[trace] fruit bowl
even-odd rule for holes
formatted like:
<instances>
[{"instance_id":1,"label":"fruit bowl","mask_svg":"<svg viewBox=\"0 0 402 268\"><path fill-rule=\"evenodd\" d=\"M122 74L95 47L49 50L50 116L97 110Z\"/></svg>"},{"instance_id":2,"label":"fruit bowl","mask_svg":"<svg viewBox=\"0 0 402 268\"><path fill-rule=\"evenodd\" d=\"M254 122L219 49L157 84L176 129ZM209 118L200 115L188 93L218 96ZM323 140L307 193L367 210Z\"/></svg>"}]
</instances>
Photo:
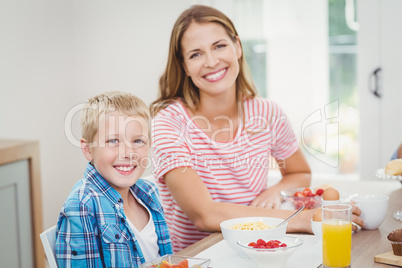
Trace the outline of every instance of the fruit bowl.
<instances>
[{"instance_id":1,"label":"fruit bowl","mask_svg":"<svg viewBox=\"0 0 402 268\"><path fill-rule=\"evenodd\" d=\"M286 267L286 263L290 256L303 244L303 240L292 236L285 236L275 241L278 241L279 247L271 248L266 248L254 247L249 243L258 243L259 241L248 239L239 240L237 243L238 247L242 249L249 257L255 261L259 268L267 268L272 267L279 268ZM283 244L283 243L287 245L284 247L279 245Z\"/></svg>"},{"instance_id":2,"label":"fruit bowl","mask_svg":"<svg viewBox=\"0 0 402 268\"><path fill-rule=\"evenodd\" d=\"M165 255L161 257L150 262L145 263L140 266L142 268L174 268L172 267L179 268L207 268L211 260L209 259L196 258L176 255Z\"/></svg>"},{"instance_id":3,"label":"fruit bowl","mask_svg":"<svg viewBox=\"0 0 402 268\"><path fill-rule=\"evenodd\" d=\"M244 258L248 258L247 256L241 248L237 246L237 241L245 239L257 239L263 237L266 239L273 239L280 238L286 235L287 223L277 228L273 228L284 220L279 218L265 217L243 217L241 218L236 218L224 221L220 225L221 229L224 239L230 248L236 252L239 256ZM257 230L257 228L251 227L246 227L250 230L233 229L234 226L238 226L244 224L258 223L260 222L272 228L268 229L262 230Z\"/></svg>"},{"instance_id":4,"label":"fruit bowl","mask_svg":"<svg viewBox=\"0 0 402 268\"><path fill-rule=\"evenodd\" d=\"M291 188L293 189L283 190L281 191L281 195L284 199L286 203L287 202L291 204L295 210L299 209L302 205L304 205L306 210L307 209L313 209L321 206L322 200L322 192L314 193L313 192L313 191L308 188Z\"/></svg>"}]
</instances>

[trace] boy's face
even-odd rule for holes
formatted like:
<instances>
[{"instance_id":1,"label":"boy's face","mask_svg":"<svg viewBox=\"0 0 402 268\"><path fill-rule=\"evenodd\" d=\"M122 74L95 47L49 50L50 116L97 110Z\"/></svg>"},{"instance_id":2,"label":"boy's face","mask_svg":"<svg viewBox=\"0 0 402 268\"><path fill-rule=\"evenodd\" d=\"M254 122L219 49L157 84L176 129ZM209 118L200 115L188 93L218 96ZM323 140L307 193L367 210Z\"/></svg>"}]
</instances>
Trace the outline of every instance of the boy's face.
<instances>
[{"instance_id":1,"label":"boy's face","mask_svg":"<svg viewBox=\"0 0 402 268\"><path fill-rule=\"evenodd\" d=\"M83 139L81 143L84 154L87 160L91 161L97 170L110 185L118 191L123 190L127 190L138 180L145 170L148 164L148 159L147 159L149 147L148 122L140 116L129 117L120 112L106 113L105 117L101 117L99 121L99 132L95 135L93 144L90 145Z\"/></svg>"}]
</instances>

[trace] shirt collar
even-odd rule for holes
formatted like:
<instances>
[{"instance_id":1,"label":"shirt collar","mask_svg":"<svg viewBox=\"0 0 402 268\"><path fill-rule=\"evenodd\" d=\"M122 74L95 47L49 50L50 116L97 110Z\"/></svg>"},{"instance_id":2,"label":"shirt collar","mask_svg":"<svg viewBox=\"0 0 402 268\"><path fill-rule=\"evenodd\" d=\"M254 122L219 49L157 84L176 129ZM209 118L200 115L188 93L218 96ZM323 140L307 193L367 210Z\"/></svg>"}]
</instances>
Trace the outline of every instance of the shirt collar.
<instances>
[{"instance_id":1,"label":"shirt collar","mask_svg":"<svg viewBox=\"0 0 402 268\"><path fill-rule=\"evenodd\" d=\"M85 178L96 187L109 199L112 204L122 203L123 202L120 194L103 178L92 164L88 162L84 175ZM154 191L153 187L147 183L143 180L139 179L134 185L130 187L134 191L138 198L142 200L149 207L155 211L161 211L162 207L155 202L154 197L149 193Z\"/></svg>"},{"instance_id":2,"label":"shirt collar","mask_svg":"<svg viewBox=\"0 0 402 268\"><path fill-rule=\"evenodd\" d=\"M143 203L147 204L148 207L155 211L159 211L160 212L162 211L162 207L159 202L155 202L155 198L159 198L158 194L156 190L156 187L151 184L143 179L139 179L131 188L132 188L137 197L143 201Z\"/></svg>"},{"instance_id":3,"label":"shirt collar","mask_svg":"<svg viewBox=\"0 0 402 268\"><path fill-rule=\"evenodd\" d=\"M94 166L90 163L88 163L84 174L84 178L85 178L96 187L100 190L99 191L103 194L109 199L112 204L115 204L123 201L122 200L120 193L117 192L98 172Z\"/></svg>"}]
</instances>

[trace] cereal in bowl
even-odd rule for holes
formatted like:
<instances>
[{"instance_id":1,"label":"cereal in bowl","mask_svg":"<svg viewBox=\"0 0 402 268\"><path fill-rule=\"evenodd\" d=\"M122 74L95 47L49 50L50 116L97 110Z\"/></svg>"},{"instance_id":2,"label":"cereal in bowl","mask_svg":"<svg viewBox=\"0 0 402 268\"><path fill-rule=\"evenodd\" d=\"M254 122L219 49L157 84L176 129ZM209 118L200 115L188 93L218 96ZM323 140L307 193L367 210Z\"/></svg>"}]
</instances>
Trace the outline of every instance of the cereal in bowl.
<instances>
[{"instance_id":1,"label":"cereal in bowl","mask_svg":"<svg viewBox=\"0 0 402 268\"><path fill-rule=\"evenodd\" d=\"M231 229L240 230L265 230L273 228L262 221L261 220L256 222L251 222L239 223L234 225L230 227Z\"/></svg>"}]
</instances>

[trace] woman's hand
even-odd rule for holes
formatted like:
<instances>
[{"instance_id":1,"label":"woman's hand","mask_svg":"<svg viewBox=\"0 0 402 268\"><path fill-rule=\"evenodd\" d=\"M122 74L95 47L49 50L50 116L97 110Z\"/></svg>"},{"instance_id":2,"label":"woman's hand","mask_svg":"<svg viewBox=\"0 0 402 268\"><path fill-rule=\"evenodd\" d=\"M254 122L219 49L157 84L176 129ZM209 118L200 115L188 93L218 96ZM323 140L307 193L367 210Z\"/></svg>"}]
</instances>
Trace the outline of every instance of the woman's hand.
<instances>
[{"instance_id":1,"label":"woman's hand","mask_svg":"<svg viewBox=\"0 0 402 268\"><path fill-rule=\"evenodd\" d=\"M288 158L283 160L276 159L278 165L280 169L282 175L282 179L276 184L270 187L265 190L251 202L250 206L256 207L267 208L280 208L281 200L280 191L284 189L303 187L309 186L311 181L311 171L300 149L298 149L295 153Z\"/></svg>"},{"instance_id":2,"label":"woman's hand","mask_svg":"<svg viewBox=\"0 0 402 268\"><path fill-rule=\"evenodd\" d=\"M281 198L279 190L273 187L269 187L271 188L268 188L264 191L251 202L250 206L254 207L269 208L280 208L281 202Z\"/></svg>"},{"instance_id":3,"label":"woman's hand","mask_svg":"<svg viewBox=\"0 0 402 268\"><path fill-rule=\"evenodd\" d=\"M352 222L353 222L352 226L352 230L356 232L357 231L364 226L364 221L359 217L361 213L361 212L360 208L352 203L351 202L352 208Z\"/></svg>"}]
</instances>

